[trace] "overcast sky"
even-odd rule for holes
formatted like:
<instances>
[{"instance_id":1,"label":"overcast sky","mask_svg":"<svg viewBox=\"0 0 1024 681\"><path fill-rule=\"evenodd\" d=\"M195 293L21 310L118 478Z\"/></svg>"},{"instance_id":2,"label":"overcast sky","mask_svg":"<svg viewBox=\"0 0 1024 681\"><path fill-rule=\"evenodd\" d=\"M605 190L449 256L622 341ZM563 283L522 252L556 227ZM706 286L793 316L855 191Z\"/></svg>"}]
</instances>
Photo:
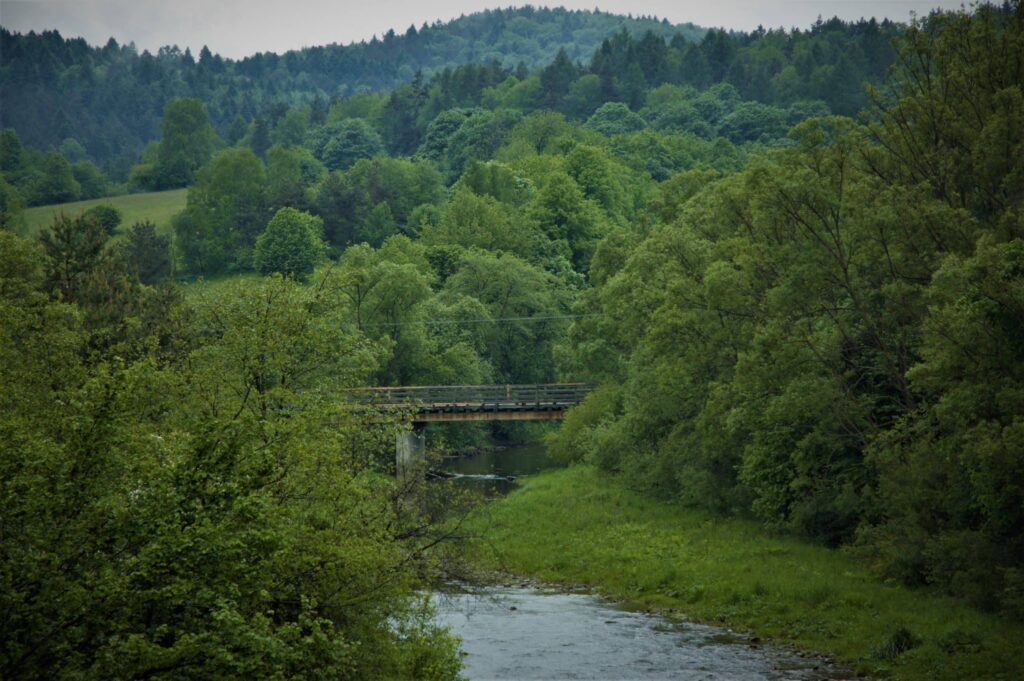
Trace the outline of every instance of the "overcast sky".
<instances>
[{"instance_id":1,"label":"overcast sky","mask_svg":"<svg viewBox=\"0 0 1024 681\"><path fill-rule=\"evenodd\" d=\"M0 25L20 32L56 28L66 37L79 36L99 45L112 36L120 42L134 41L139 48L152 50L171 43L197 51L205 44L222 55L237 58L261 51L281 51L313 45L356 42L393 29L401 33L411 24L451 19L462 14L500 6L544 3L491 2L487 0L359 0L27 0L0 0ZM700 25L749 30L760 24L766 27L807 27L820 16L853 19L873 16L905 21L913 11L922 16L934 7L957 8L962 2L902 0L589 0L566 0L549 4L622 13L654 14L675 23L692 22Z\"/></svg>"}]
</instances>

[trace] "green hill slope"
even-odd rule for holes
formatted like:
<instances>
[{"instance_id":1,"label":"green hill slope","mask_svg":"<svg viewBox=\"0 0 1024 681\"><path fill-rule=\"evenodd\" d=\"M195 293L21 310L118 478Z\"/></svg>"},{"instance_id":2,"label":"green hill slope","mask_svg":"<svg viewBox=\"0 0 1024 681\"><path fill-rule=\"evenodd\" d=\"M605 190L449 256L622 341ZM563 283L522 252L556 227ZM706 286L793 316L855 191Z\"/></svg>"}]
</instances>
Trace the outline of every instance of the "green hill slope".
<instances>
[{"instance_id":1,"label":"green hill slope","mask_svg":"<svg viewBox=\"0 0 1024 681\"><path fill-rule=\"evenodd\" d=\"M160 232L169 232L171 228L170 221L172 216L186 207L187 189L176 190L135 194L35 207L24 210L24 220L27 233L34 235L52 222L53 218L61 213L71 217L98 205L111 205L121 211L122 215L121 231L137 222L148 220L152 221Z\"/></svg>"}]
</instances>

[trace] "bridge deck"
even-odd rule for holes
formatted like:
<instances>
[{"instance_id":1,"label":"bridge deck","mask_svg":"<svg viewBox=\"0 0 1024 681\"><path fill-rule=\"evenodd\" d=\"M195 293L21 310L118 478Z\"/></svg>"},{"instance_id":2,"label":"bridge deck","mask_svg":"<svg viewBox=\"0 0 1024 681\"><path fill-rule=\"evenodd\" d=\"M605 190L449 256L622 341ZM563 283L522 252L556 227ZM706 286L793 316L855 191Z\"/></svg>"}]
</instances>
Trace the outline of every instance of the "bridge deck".
<instances>
[{"instance_id":1,"label":"bridge deck","mask_svg":"<svg viewBox=\"0 0 1024 681\"><path fill-rule=\"evenodd\" d=\"M410 386L383 388L367 388L356 391L358 402L384 410L407 410L411 412L410 420L417 423L492 420L553 420L562 418L565 410L580 403L593 388L590 384L574 383L570 384L473 385L459 386Z\"/></svg>"}]
</instances>

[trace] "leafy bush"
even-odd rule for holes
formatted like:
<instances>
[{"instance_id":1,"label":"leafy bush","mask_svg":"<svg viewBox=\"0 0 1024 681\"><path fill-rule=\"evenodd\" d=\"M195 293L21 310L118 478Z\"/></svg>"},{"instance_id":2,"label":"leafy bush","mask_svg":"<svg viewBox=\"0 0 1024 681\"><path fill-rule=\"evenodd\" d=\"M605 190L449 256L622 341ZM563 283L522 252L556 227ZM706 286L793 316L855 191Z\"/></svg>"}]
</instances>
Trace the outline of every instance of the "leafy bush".
<instances>
[{"instance_id":1,"label":"leafy bush","mask_svg":"<svg viewBox=\"0 0 1024 681\"><path fill-rule=\"evenodd\" d=\"M121 211L114 206L102 204L91 208L85 211L83 215L84 219L94 219L101 225L108 235L113 235L120 224L123 218Z\"/></svg>"},{"instance_id":2,"label":"leafy bush","mask_svg":"<svg viewBox=\"0 0 1024 681\"><path fill-rule=\"evenodd\" d=\"M302 280L310 274L324 254L325 245L322 239L323 222L320 218L291 208L281 208L267 224L267 229L257 239L254 252L253 266L262 274L279 273Z\"/></svg>"},{"instance_id":3,"label":"leafy bush","mask_svg":"<svg viewBox=\"0 0 1024 681\"><path fill-rule=\"evenodd\" d=\"M559 429L550 433L546 440L549 452L554 459L564 463L570 463L580 461L594 449L593 431L605 421L612 418L620 408L620 392L613 386L602 386L589 394L582 403L568 410Z\"/></svg>"},{"instance_id":4,"label":"leafy bush","mask_svg":"<svg viewBox=\"0 0 1024 681\"><path fill-rule=\"evenodd\" d=\"M163 353L132 362L119 347L95 367L86 347L97 347L83 323L108 301L55 302L47 293L37 246L0 231L0 431L0 505L3 509L4 541L0 542L0 610L0 677L21 679L86 678L235 679L239 678L428 679L454 681L459 665L455 642L433 623L415 590L433 568L424 553L422 517L396 503L395 486L370 452L388 446L387 428L373 429L345 417L344 400L324 394L363 384L380 354L364 338L344 332L333 303L319 317L308 313L324 292L277 276L199 291L183 309L149 308L145 325L130 306L116 308L122 325L153 334L140 346L153 349L166 339Z\"/></svg>"}]
</instances>

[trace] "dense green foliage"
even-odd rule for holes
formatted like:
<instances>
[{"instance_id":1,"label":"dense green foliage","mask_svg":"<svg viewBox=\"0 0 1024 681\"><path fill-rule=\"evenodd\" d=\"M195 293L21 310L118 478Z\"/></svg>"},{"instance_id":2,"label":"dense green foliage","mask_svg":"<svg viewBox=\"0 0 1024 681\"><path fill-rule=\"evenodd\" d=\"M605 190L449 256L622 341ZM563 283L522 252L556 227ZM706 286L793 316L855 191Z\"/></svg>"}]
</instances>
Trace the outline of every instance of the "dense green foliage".
<instances>
[{"instance_id":1,"label":"dense green foliage","mask_svg":"<svg viewBox=\"0 0 1024 681\"><path fill-rule=\"evenodd\" d=\"M164 110L161 125L161 141L154 147L152 163L144 163L132 169L131 184L137 188L158 190L187 186L195 180L196 171L208 161L218 145L219 140L208 120L208 115L202 103L196 99L176 99L169 101Z\"/></svg>"},{"instance_id":2,"label":"dense green foliage","mask_svg":"<svg viewBox=\"0 0 1024 681\"><path fill-rule=\"evenodd\" d=\"M880 81L894 56L888 42L900 28L892 23L820 21L809 31L759 30L750 34L709 31L645 19L625 19L601 13L527 8L489 11L360 45L309 48L281 56L266 53L233 63L204 50L198 61L174 47L162 48L156 56L111 41L101 49L48 32L23 36L0 29L0 96L19 105L0 108L1 155L0 213L7 224L18 224L21 207L100 197L115 191L173 188L188 185L222 139L229 145L246 145L265 162L270 147L301 148L305 179L323 169L345 171L360 159L376 157L386 150L395 155L422 155L435 161L450 182L458 178L469 160L489 158L522 113L554 109L607 135L649 128L668 134L687 132L708 139L721 135L735 143L778 139L795 121L831 111L850 115L865 103L863 83ZM650 169L657 179L665 179L673 170L652 157ZM388 231L388 218L381 209L375 217L379 229ZM389 95L367 92L401 84ZM35 147L52 150L44 153L22 146L19 136Z\"/></svg>"},{"instance_id":3,"label":"dense green foliage","mask_svg":"<svg viewBox=\"0 0 1024 681\"><path fill-rule=\"evenodd\" d=\"M159 132L161 112L171 99L193 97L202 100L210 109L216 129L227 138L236 120L274 127L287 107L313 100L315 109L329 99L358 92L386 90L412 80L417 70L429 75L467 63L496 62L508 68L532 69L548 64L560 49L569 50L572 59L587 59L605 38L624 27L636 36L649 30L666 39L678 34L689 40L699 40L705 31L689 24L676 26L651 18L626 18L608 13L527 7L480 12L445 23L409 27L404 34L389 33L360 43L312 47L283 54L261 53L239 60L225 59L204 47L197 57L172 45L153 53L111 40L101 47L91 47L82 39L64 39L56 30L23 35L0 29L0 99L20 104L0 108L0 128L13 127L26 142L38 148L57 147L65 136L81 141L92 158L125 166Z\"/></svg>"},{"instance_id":4,"label":"dense green foliage","mask_svg":"<svg viewBox=\"0 0 1024 681\"><path fill-rule=\"evenodd\" d=\"M187 210L175 218L174 225L177 243L187 267L198 272L215 273L231 267L247 269L252 266L252 248L258 235L262 233L270 216L264 164L247 148L232 148L220 152L198 172L195 184L189 188Z\"/></svg>"},{"instance_id":5,"label":"dense green foliage","mask_svg":"<svg viewBox=\"0 0 1024 681\"><path fill-rule=\"evenodd\" d=\"M32 46L67 47L65 64L108 59L89 82L133 84L146 63L163 116L161 140L149 144L130 173L136 187L187 186L187 203L165 232L133 214L111 241L108 210L56 215L37 246L0 231L2 418L4 560L5 664L14 672L67 664L68 675L129 676L200 664L195 675L298 676L315 667L351 677L451 676L455 668L447 641L417 618L411 590L432 573L433 512L428 503L399 503L386 458L388 427L347 421L341 390L352 386L517 383L588 379L601 385L565 422L550 444L557 456L615 472L640 493L748 519L858 554L884 577L948 592L1010 617L1024 618L1024 351L1024 61L1024 10L1018 2L932 16L911 25L819 22L809 30L690 36L622 31L600 42L585 66L578 53L556 50L533 71L494 61L433 70L385 93L358 92L328 99L302 64L339 47L230 63L204 52L197 64L171 50L147 58L113 44L99 51L52 36L1 36L15 50L7 68L42 93L55 84L20 72ZM116 153L100 135L66 140L46 155L22 146L13 130L1 133L0 221L20 230L27 197L76 198L87 184L84 154ZM483 20L558 17L584 22L607 15L515 10L482 14ZM458 446L481 437L480 427L432 430L432 440ZM166 281L172 273L223 278L178 294ZM265 97L244 112L223 102ZM203 91L158 88L165 77ZM384 45L411 45L413 33Z\"/></svg>"},{"instance_id":6,"label":"dense green foliage","mask_svg":"<svg viewBox=\"0 0 1024 681\"><path fill-rule=\"evenodd\" d=\"M568 460L588 456L605 469L620 471L648 490L719 511L747 513L833 545L854 544L884 573L910 584L932 584L1018 618L1023 616L1024 501L1017 483L1024 469L1021 337L1024 174L1024 71L1013 55L1024 53L1024 16L1018 3L1008 8L939 15L911 28L903 39L891 89L875 92L874 120L864 127L842 118L809 119L789 133L794 146L751 161L743 171L717 181L692 173L665 185L664 223L638 237L635 249L606 241L598 248L615 250L613 271L580 301L579 309L606 315L577 325L574 334L580 370L617 387L580 411L555 444ZM588 360L596 351L609 354L598 367ZM688 200L670 200L680 190Z\"/></svg>"},{"instance_id":7,"label":"dense green foliage","mask_svg":"<svg viewBox=\"0 0 1024 681\"><path fill-rule=\"evenodd\" d=\"M617 101L639 109L646 89L663 84L688 85L699 89L722 82L735 86L743 98L781 107L823 100L835 113L852 114L864 103L862 82L879 82L894 57L888 42L899 30L893 23L820 21L807 31L774 29L743 33L711 31L644 18L627 18L596 12L526 7L478 13L358 44L309 48L280 55L264 53L233 62L204 49L197 59L173 46L162 48L155 55L111 40L103 47L91 47L80 39L64 39L56 32L22 35L0 30L0 97L19 105L0 109L0 127L11 127L34 148L66 150L62 141L104 166L106 173L120 182L145 146L157 137L164 108L176 99L194 98L206 104L216 131L232 145L245 138L260 157L273 142L284 144L297 132L295 117L287 115L289 109L305 104L311 124L322 124L329 102L356 94L397 88L378 127L393 151L407 155L417 150L415 141L435 115L492 89L507 107L557 109L571 116L587 118L602 102ZM145 162L162 165L162 175L146 187L177 186L187 166L166 154ZM425 84L436 86L426 118L416 111ZM672 113L676 120L690 116L685 106ZM754 119L762 114L755 109L743 112Z\"/></svg>"},{"instance_id":8,"label":"dense green foliage","mask_svg":"<svg viewBox=\"0 0 1024 681\"><path fill-rule=\"evenodd\" d=\"M405 678L453 679L459 666L452 641L432 626L412 590L431 569L432 528L387 478L389 428L368 429L347 416L340 390L364 383L380 357L380 348L358 333L343 331L342 306L329 285L308 288L278 277L201 291L184 302L173 290L143 285L96 220L64 218L44 234L42 247L0 230L0 481L0 608L0 671L5 678Z\"/></svg>"},{"instance_id":9,"label":"dense green foliage","mask_svg":"<svg viewBox=\"0 0 1024 681\"><path fill-rule=\"evenodd\" d=\"M254 252L254 268L263 275L277 273L303 280L311 274L323 254L324 246L322 239L322 221L316 217L292 208L281 208L269 222L265 231L256 240Z\"/></svg>"},{"instance_id":10,"label":"dense green foliage","mask_svg":"<svg viewBox=\"0 0 1024 681\"><path fill-rule=\"evenodd\" d=\"M122 221L123 217L122 213L115 207L108 204L101 204L88 209L82 213L85 217L94 219L100 223L108 235L113 235Z\"/></svg>"},{"instance_id":11,"label":"dense green foliage","mask_svg":"<svg viewBox=\"0 0 1024 681\"><path fill-rule=\"evenodd\" d=\"M148 221L136 222L128 231L125 239L121 246L128 266L142 284L155 285L169 278L173 272L171 241L169 237L158 233L153 223Z\"/></svg>"},{"instance_id":12,"label":"dense green foliage","mask_svg":"<svg viewBox=\"0 0 1024 681\"><path fill-rule=\"evenodd\" d=\"M45 153L23 146L14 130L4 128L0 133L0 210L5 216L5 224L14 225L19 222L22 209L26 206L42 205L68 202L105 196L111 189L102 171L83 155L72 163L65 155L57 151Z\"/></svg>"}]
</instances>

